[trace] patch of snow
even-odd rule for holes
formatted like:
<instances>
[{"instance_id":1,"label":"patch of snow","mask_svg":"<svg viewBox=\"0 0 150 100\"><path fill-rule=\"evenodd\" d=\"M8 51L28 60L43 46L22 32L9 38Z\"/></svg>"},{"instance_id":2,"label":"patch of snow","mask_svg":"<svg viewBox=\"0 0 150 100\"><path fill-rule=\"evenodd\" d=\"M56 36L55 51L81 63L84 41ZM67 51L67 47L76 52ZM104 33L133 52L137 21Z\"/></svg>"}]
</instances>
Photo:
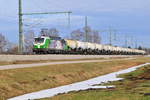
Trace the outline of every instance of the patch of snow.
<instances>
[{"instance_id":1,"label":"patch of snow","mask_svg":"<svg viewBox=\"0 0 150 100\"><path fill-rule=\"evenodd\" d=\"M135 70L140 67L142 67L146 65L149 65L150 63L145 63L147 64L143 64L138 66L134 66L134 67L123 70L116 72L111 73L106 75L100 76L95 78L80 82L75 83L68 85L58 87L45 90L39 91L40 92L35 92L31 93L16 97L8 99L9 100L27 100L38 99L43 98L52 97L59 94L66 93L73 91L77 91L84 90L93 89L108 88L112 88L115 86L93 86L97 84L106 83L112 81L116 81L124 79L122 78L118 78L116 77L120 74L123 74L131 72Z\"/></svg>"}]
</instances>

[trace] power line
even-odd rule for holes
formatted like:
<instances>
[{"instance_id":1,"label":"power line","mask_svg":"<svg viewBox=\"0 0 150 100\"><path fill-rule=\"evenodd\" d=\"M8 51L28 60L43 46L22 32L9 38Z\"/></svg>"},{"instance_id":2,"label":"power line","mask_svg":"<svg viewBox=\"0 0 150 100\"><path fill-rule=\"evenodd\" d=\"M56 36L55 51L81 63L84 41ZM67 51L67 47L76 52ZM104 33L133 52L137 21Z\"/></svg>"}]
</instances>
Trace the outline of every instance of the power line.
<instances>
[{"instance_id":1,"label":"power line","mask_svg":"<svg viewBox=\"0 0 150 100\"><path fill-rule=\"evenodd\" d=\"M23 18L22 18L25 14L26 16L29 15L44 15L49 14L47 15L52 14L63 14L67 13L68 15L68 24L70 24L70 15L72 12L71 11L61 12L40 12L36 13L38 12L28 13L22 13L22 0L20 0L18 1L19 5L19 14L18 12L19 20L19 46L18 50L21 55L23 52Z\"/></svg>"},{"instance_id":2,"label":"power line","mask_svg":"<svg viewBox=\"0 0 150 100\"><path fill-rule=\"evenodd\" d=\"M66 11L68 12L45 12L33 13L22 13L22 15L35 15L46 14L44 15L49 14L61 14L68 13L69 14L73 12L70 11Z\"/></svg>"},{"instance_id":3,"label":"power line","mask_svg":"<svg viewBox=\"0 0 150 100\"><path fill-rule=\"evenodd\" d=\"M116 33L115 34L114 36L114 32L115 32L117 31L116 30L111 28L110 26L108 31L109 33L109 45L112 45L112 43L115 37L116 40Z\"/></svg>"},{"instance_id":4,"label":"power line","mask_svg":"<svg viewBox=\"0 0 150 100\"><path fill-rule=\"evenodd\" d=\"M88 33L87 29L88 27L88 23L87 16L85 16L85 42L88 42Z\"/></svg>"},{"instance_id":5,"label":"power line","mask_svg":"<svg viewBox=\"0 0 150 100\"><path fill-rule=\"evenodd\" d=\"M129 36L125 35L125 46L127 49L128 45L128 37Z\"/></svg>"}]
</instances>

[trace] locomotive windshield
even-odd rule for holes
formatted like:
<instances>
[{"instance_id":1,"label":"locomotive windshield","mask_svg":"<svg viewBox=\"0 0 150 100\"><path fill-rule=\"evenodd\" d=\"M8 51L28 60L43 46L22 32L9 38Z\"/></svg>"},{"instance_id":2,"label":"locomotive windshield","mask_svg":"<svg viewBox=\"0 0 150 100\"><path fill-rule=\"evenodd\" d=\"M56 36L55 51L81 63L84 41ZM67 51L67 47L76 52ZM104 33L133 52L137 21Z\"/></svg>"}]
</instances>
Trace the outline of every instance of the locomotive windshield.
<instances>
[{"instance_id":1,"label":"locomotive windshield","mask_svg":"<svg viewBox=\"0 0 150 100\"><path fill-rule=\"evenodd\" d=\"M43 43L44 42L44 38L35 38L35 43Z\"/></svg>"}]
</instances>

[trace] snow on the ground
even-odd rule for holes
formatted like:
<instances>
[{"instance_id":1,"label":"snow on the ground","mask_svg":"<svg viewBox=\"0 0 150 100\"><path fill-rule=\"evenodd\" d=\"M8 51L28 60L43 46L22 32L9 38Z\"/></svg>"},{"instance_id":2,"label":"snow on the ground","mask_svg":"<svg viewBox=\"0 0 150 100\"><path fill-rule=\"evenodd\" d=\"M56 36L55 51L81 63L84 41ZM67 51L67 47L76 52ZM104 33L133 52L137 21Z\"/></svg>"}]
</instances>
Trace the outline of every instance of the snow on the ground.
<instances>
[{"instance_id":1,"label":"snow on the ground","mask_svg":"<svg viewBox=\"0 0 150 100\"><path fill-rule=\"evenodd\" d=\"M140 67L142 67L146 65L150 64L150 63L145 63L147 64L143 64L138 66L134 66L134 67L123 70L116 72L111 73L106 75L100 76L95 78L80 82L75 83L68 85L58 87L49 89L36 92L31 93L16 97L8 99L9 100L27 100L38 99L42 98L51 97L59 94L66 93L73 91L77 91L91 89L107 88L111 88L115 86L93 86L95 85L103 83L106 83L111 81L115 81L122 80L122 78L118 78L116 77L120 74L128 73L133 71Z\"/></svg>"}]
</instances>

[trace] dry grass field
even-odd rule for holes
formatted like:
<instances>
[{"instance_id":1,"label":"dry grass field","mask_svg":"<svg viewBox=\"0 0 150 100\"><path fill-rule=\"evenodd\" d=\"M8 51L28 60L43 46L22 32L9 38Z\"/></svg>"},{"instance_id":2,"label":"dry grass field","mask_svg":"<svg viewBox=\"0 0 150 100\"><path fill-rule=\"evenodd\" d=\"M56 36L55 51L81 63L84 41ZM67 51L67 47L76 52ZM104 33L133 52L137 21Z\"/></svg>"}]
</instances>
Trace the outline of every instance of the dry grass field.
<instances>
[{"instance_id":1,"label":"dry grass field","mask_svg":"<svg viewBox=\"0 0 150 100\"><path fill-rule=\"evenodd\" d=\"M114 85L117 87L110 89L105 89L89 90L85 91L73 92L67 94L59 95L51 98L39 99L42 100L150 100L150 69L150 65L143 67L133 72L126 74L120 75L119 77L125 78L124 80L115 82L111 82L107 84L102 84L105 85Z\"/></svg>"},{"instance_id":2,"label":"dry grass field","mask_svg":"<svg viewBox=\"0 0 150 100\"><path fill-rule=\"evenodd\" d=\"M119 58L132 57L130 56L114 55L0 55L0 65L16 64L21 64L26 63L24 64L39 63L46 62L61 61L69 61L80 60L101 59L106 59L115 58Z\"/></svg>"},{"instance_id":3,"label":"dry grass field","mask_svg":"<svg viewBox=\"0 0 150 100\"><path fill-rule=\"evenodd\" d=\"M146 57L141 57L143 58L139 58L131 60L121 60L105 62L89 63L74 64L60 65L56 65L44 66L34 68L14 69L10 70L0 71L0 100L5 100L8 98L9 98L27 93L31 93L32 92L41 90L51 88L68 84L76 82L85 80L102 75L131 67L137 65L142 64L146 62L150 62L150 58Z\"/></svg>"}]
</instances>

